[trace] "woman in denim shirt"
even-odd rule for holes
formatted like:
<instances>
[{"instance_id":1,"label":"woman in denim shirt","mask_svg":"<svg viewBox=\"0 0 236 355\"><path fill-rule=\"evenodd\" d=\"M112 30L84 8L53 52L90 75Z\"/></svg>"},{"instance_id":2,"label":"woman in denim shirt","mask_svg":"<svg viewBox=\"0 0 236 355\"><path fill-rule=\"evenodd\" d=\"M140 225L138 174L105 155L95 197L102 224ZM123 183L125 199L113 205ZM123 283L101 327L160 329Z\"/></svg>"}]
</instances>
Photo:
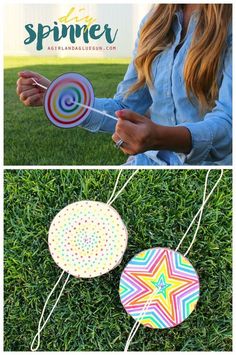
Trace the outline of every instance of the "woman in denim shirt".
<instances>
[{"instance_id":1,"label":"woman in denim shirt","mask_svg":"<svg viewBox=\"0 0 236 355\"><path fill-rule=\"evenodd\" d=\"M232 9L230 4L207 4L195 5L161 4L154 7L141 23L136 42L132 60L125 75L124 80L119 84L114 98L95 98L94 107L119 118L118 123L93 111L81 125L86 129L93 132L109 132L117 146L130 156L126 165L181 165L185 164L206 165L231 165L232 137L232 50L231 15ZM25 105L41 105L43 101L43 94L39 88L32 88L32 76L45 85L49 85L49 81L39 74L25 71L20 73L17 91Z\"/></svg>"}]
</instances>

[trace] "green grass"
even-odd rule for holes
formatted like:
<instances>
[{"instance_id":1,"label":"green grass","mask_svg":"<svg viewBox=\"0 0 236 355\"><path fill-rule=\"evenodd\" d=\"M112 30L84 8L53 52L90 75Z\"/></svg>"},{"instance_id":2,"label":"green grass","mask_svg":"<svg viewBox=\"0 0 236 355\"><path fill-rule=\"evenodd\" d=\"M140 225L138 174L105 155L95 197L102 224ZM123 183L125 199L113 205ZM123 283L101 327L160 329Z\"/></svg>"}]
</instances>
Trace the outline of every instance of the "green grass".
<instances>
[{"instance_id":1,"label":"green grass","mask_svg":"<svg viewBox=\"0 0 236 355\"><path fill-rule=\"evenodd\" d=\"M128 248L120 265L108 274L94 279L78 279L71 277L60 301L51 319L43 331L40 351L122 351L129 333L134 322L124 310L119 299L118 288L120 275L127 262L139 251L158 246L165 246L175 248L201 203L205 174L205 170L140 170L113 205L121 215L128 229L129 237ZM5 316L4 338L6 351L27 351L36 332L38 320L45 300L61 271L56 265L50 255L47 244L47 234L51 221L58 211L68 204L79 200L88 199L106 202L113 187L117 172L113 170L41 170L5 171ZM231 199L232 177L231 170L225 170L223 179L210 200L204 213L197 239L188 257L200 276L201 295L196 309L185 322L175 328L163 330L154 330L140 327L131 345L130 350L137 351L232 351L231 287L232 281L231 268L232 256L231 244L232 240L231 233L232 203ZM209 190L219 176L219 171L212 171L210 175ZM124 170L119 185L120 187L132 172ZM180 250L184 253L190 242L192 233Z\"/></svg>"},{"instance_id":2,"label":"green grass","mask_svg":"<svg viewBox=\"0 0 236 355\"><path fill-rule=\"evenodd\" d=\"M118 83L122 80L127 68L128 59L88 59L66 58L22 57L5 57L4 88L4 123L5 151L4 158L5 165L118 165L126 162L126 157L119 150L115 149L110 134L94 134L79 128L67 129L61 129L52 125L45 115L43 108L39 107L34 108L26 107L20 102L16 92L16 86L17 74L20 70L27 69L40 73L50 79L53 79L65 72L72 71L78 72L86 76L92 82L96 97L113 97Z\"/></svg>"}]
</instances>

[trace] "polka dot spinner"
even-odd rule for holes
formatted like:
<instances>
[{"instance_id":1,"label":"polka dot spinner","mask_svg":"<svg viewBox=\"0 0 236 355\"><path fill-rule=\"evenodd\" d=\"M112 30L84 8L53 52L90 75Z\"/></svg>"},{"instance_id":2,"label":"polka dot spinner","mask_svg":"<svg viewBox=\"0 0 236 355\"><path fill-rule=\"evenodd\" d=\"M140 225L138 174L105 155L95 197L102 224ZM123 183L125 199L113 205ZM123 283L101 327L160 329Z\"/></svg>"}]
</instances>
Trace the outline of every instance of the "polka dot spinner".
<instances>
[{"instance_id":1,"label":"polka dot spinner","mask_svg":"<svg viewBox=\"0 0 236 355\"><path fill-rule=\"evenodd\" d=\"M112 207L102 202L90 201L81 201L70 204L63 209L56 215L51 224L48 237L49 249L54 260L59 267L70 274L76 277L88 278L98 276L107 273L119 263L126 249L128 236L127 235L127 230L118 212Z\"/></svg>"}]
</instances>

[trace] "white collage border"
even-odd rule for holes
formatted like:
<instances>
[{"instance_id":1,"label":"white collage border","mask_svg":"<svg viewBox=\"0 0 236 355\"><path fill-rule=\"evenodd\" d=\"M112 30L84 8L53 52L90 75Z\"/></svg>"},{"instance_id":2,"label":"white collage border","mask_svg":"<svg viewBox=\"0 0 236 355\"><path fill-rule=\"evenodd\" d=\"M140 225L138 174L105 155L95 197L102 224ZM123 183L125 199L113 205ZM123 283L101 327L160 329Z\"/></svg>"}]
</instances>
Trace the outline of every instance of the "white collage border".
<instances>
[{"instance_id":1,"label":"white collage border","mask_svg":"<svg viewBox=\"0 0 236 355\"><path fill-rule=\"evenodd\" d=\"M4 254L3 250L4 244L4 210L3 205L4 191L3 186L4 174L4 170L11 169L92 169L114 169L121 168L120 166L84 166L47 166L4 166L4 96L3 73L3 41L7 39L3 39L4 17L4 6L8 4L18 4L16 3L35 4L53 4L66 3L62 0L22 0L3 0L0 4L0 14L1 18L0 25L0 43L1 53L0 66L1 64L0 79L1 84L0 107L1 116L0 125L1 136L0 155L1 159L0 176L0 196L1 200L0 207L1 224L0 247L0 352L3 353L3 332L4 328L3 321L4 304L3 285L3 262ZM203 166L198 166L166 167L164 169L218 169L224 168L233 170L233 246L233 251L236 250L236 244L234 234L236 223L236 211L235 192L236 188L234 176L234 169L236 169L236 158L234 146L236 135L235 129L233 129L233 167L225 166ZM89 3L104 4L116 4L145 3L148 1L142 0L118 0L114 1L100 0L88 0ZM233 4L233 77L234 79L235 58L234 54L235 42L234 36L235 32L235 7ZM234 3L231 1L191 1L191 3ZM233 118L234 116L235 110L234 103L236 102L235 91L236 84L233 79ZM84 1L78 0L76 1L67 1L68 5L84 3ZM233 273L233 286L235 286L236 277L236 273ZM236 302L236 297L233 297L233 307L235 310ZM56 354L61 354L64 352L45 352L43 353ZM236 317L234 311L233 320L233 325L236 324ZM165 354L178 354L181 352L165 352ZM163 3L178 3L178 1L170 1L168 0ZM135 169L135 167L121 167L124 169ZM233 252L233 266L235 266L235 256ZM150 352L147 354L156 354L161 352L159 351L155 352ZM23 354L29 352L13 352L16 354ZM153 167L141 167L144 169L154 169ZM233 336L233 349L235 349L235 341ZM190 1L181 1L181 3L190 3ZM155 169L162 169L164 167L155 167ZM77 354L77 352L70 352L70 354ZM191 354L198 354L198 352L191 352ZM89 352L94 353L101 354L101 352ZM201 354L205 354L207 352L201 352ZM110 353L114 352L106 352L106 354ZM210 352L214 354L218 352Z\"/></svg>"}]
</instances>

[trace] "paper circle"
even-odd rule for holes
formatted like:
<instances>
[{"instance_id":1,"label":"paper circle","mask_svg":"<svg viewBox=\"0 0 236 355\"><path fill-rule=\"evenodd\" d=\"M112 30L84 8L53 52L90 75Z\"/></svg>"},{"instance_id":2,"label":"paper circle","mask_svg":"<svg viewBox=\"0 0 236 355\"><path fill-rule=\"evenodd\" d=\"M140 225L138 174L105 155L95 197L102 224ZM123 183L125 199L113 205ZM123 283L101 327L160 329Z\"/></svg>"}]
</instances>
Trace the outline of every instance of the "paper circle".
<instances>
[{"instance_id":1,"label":"paper circle","mask_svg":"<svg viewBox=\"0 0 236 355\"><path fill-rule=\"evenodd\" d=\"M126 227L117 211L112 207L102 202L88 201L79 201L71 204L62 209L55 217L52 222L50 227L48 240L50 253L58 266L68 273L76 277L87 278L99 276L108 272L118 265L126 249L128 236Z\"/></svg>"},{"instance_id":2,"label":"paper circle","mask_svg":"<svg viewBox=\"0 0 236 355\"><path fill-rule=\"evenodd\" d=\"M94 100L94 93L93 88L89 80L83 76L77 73L65 73L52 81L46 92L44 100L44 107L46 115L52 123L58 127L65 128L71 128L80 125L87 117L90 113L90 109L78 105L79 102L88 106L93 106Z\"/></svg>"},{"instance_id":3,"label":"paper circle","mask_svg":"<svg viewBox=\"0 0 236 355\"><path fill-rule=\"evenodd\" d=\"M167 248L153 248L141 252L133 257L124 270L121 276L119 292L121 301L128 314L145 326L152 328L157 328L161 329L175 327L186 319L195 308L199 297L199 279L195 270L186 257L177 252ZM156 292L151 302L151 295L155 290ZM149 298L150 304L148 307L147 304ZM146 303L146 310L143 310Z\"/></svg>"}]
</instances>

